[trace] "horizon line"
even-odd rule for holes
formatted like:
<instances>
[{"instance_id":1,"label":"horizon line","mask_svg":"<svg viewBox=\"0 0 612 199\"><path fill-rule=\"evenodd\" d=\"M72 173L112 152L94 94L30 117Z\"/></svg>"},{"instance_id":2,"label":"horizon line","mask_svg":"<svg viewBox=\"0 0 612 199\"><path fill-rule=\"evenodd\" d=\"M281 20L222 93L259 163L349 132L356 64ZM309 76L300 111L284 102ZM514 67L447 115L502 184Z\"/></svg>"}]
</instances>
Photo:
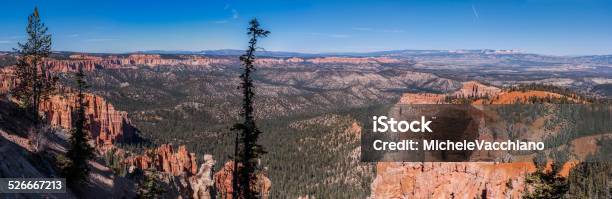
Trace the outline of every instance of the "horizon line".
<instances>
[{"instance_id":1,"label":"horizon line","mask_svg":"<svg viewBox=\"0 0 612 199\"><path fill-rule=\"evenodd\" d=\"M273 50L261 50L257 52L280 53L290 53L308 55L347 56L353 56L361 54L369 54L389 52L398 51L398 52L407 51L446 51L452 53L455 51L483 51L487 50L500 51L516 51L508 54L530 54L546 56L565 57L599 56L605 56L612 55L612 53L608 54L569 54L563 55L532 52L525 51L518 49L499 49L483 48L481 49L394 49L384 50L362 51L348 51L310 52L303 51ZM207 54L200 54L207 51L215 52L213 51L245 51L242 49L224 48L220 49L186 50L161 50L157 49L153 50L142 50L118 52L104 51L85 51L63 50L52 50L52 52L61 53L70 53L93 54L170 54L196 54L205 55ZM3 53L14 53L14 50L0 50Z\"/></svg>"}]
</instances>

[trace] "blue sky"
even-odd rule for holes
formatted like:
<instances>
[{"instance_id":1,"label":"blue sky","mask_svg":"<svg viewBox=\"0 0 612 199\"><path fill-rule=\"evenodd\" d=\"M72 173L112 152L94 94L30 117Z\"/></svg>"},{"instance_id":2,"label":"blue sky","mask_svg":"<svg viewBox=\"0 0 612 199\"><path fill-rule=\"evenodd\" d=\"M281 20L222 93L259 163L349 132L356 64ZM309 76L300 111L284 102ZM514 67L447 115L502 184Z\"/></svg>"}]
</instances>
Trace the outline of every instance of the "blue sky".
<instances>
[{"instance_id":1,"label":"blue sky","mask_svg":"<svg viewBox=\"0 0 612 199\"><path fill-rule=\"evenodd\" d=\"M45 22L53 36L54 50L62 50L86 52L129 52L143 50L196 50L219 49L244 49L246 44L245 28L249 19L256 17L272 34L260 44L267 50L305 52L358 52L405 49L516 49L528 52L561 55L612 54L612 1L603 0L421 0L392 1L388 0L343 0L339 1L325 0L272 0L250 1L215 0L109 0L93 1L71 0L12 0L3 2L0 8L0 50L9 50L16 46L16 42L25 40L25 28L27 17L37 4Z\"/></svg>"}]
</instances>

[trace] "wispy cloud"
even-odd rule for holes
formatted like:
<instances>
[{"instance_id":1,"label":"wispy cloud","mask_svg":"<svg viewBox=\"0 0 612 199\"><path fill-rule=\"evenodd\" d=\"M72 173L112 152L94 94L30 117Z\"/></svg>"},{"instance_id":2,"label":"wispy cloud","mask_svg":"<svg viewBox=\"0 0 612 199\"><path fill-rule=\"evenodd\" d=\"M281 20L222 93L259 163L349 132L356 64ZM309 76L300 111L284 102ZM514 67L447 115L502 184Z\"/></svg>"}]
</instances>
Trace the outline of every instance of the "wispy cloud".
<instances>
[{"instance_id":1,"label":"wispy cloud","mask_svg":"<svg viewBox=\"0 0 612 199\"><path fill-rule=\"evenodd\" d=\"M232 14L232 18L235 19L239 18L239 12L235 9L233 9L231 10Z\"/></svg>"},{"instance_id":2,"label":"wispy cloud","mask_svg":"<svg viewBox=\"0 0 612 199\"><path fill-rule=\"evenodd\" d=\"M220 20L212 21L212 23L217 24L222 24L229 23L231 19L232 20L235 20L239 18L240 16L239 12L235 9L229 4L225 4L223 10L231 12L231 16L226 19Z\"/></svg>"},{"instance_id":3,"label":"wispy cloud","mask_svg":"<svg viewBox=\"0 0 612 199\"><path fill-rule=\"evenodd\" d=\"M479 20L479 16L477 11L473 3L472 5L472 10L475 17L475 21L478 20Z\"/></svg>"},{"instance_id":4,"label":"wispy cloud","mask_svg":"<svg viewBox=\"0 0 612 199\"><path fill-rule=\"evenodd\" d=\"M79 37L79 34L71 34L69 35L65 36L71 38Z\"/></svg>"},{"instance_id":5,"label":"wispy cloud","mask_svg":"<svg viewBox=\"0 0 612 199\"><path fill-rule=\"evenodd\" d=\"M211 23L219 24L223 24L228 23L228 20L216 20L218 21L214 21Z\"/></svg>"},{"instance_id":6,"label":"wispy cloud","mask_svg":"<svg viewBox=\"0 0 612 199\"><path fill-rule=\"evenodd\" d=\"M103 42L114 41L117 39L107 38L93 38L89 39L85 39L84 41L89 42Z\"/></svg>"},{"instance_id":7,"label":"wispy cloud","mask_svg":"<svg viewBox=\"0 0 612 199\"><path fill-rule=\"evenodd\" d=\"M320 33L309 33L309 35L316 36L326 37L335 38L346 38L350 37L350 35L344 34L336 34Z\"/></svg>"},{"instance_id":8,"label":"wispy cloud","mask_svg":"<svg viewBox=\"0 0 612 199\"><path fill-rule=\"evenodd\" d=\"M366 27L356 27L351 29L358 31L370 32L387 33L400 33L404 32L404 30L396 29L378 29Z\"/></svg>"},{"instance_id":9,"label":"wispy cloud","mask_svg":"<svg viewBox=\"0 0 612 199\"><path fill-rule=\"evenodd\" d=\"M0 44L5 44L14 43L12 41L4 40L0 40Z\"/></svg>"}]
</instances>

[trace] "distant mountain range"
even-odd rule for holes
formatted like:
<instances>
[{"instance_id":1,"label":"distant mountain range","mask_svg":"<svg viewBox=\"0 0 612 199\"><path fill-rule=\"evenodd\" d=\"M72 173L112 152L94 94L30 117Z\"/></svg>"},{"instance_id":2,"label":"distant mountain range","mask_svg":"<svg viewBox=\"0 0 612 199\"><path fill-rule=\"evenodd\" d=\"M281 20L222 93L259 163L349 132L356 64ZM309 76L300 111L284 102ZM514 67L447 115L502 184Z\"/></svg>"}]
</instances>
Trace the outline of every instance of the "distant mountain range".
<instances>
[{"instance_id":1,"label":"distant mountain range","mask_svg":"<svg viewBox=\"0 0 612 199\"><path fill-rule=\"evenodd\" d=\"M587 59L598 59L609 60L612 56L612 55L597 55L575 56L562 56L546 55L534 53L528 53L517 50L505 50L483 49L466 49L464 50L392 50L384 51L362 52L341 52L319 53L306 53L283 51L259 51L256 53L260 56L277 57L316 57L339 56L352 56L361 57L384 56L400 57L413 56L433 56L456 55L467 55L471 54L476 55L530 55L548 57L586 58ZM157 54L196 54L205 55L228 56L238 56L243 54L245 50L231 49L223 49L219 50L187 51L173 51L159 50L139 51L134 53Z\"/></svg>"},{"instance_id":2,"label":"distant mountain range","mask_svg":"<svg viewBox=\"0 0 612 199\"><path fill-rule=\"evenodd\" d=\"M229 49L222 49L220 50L214 50L192 51L184 51L180 50L176 51L158 50L138 51L134 53L155 54L193 54L204 55L227 56L238 56L244 54L245 50ZM295 52L275 51L258 51L258 56L282 57L310 57L321 56L321 54L317 54L299 53Z\"/></svg>"},{"instance_id":3,"label":"distant mountain range","mask_svg":"<svg viewBox=\"0 0 612 199\"><path fill-rule=\"evenodd\" d=\"M258 51L258 56L283 57L312 57L335 56L395 56L418 55L428 55L459 54L526 54L519 51L513 50L502 50L480 49L474 50L395 50L385 51L363 52L345 52L323 53L305 53L282 51ZM219 50L188 51L173 51L159 50L139 51L135 53L156 54L196 54L207 55L230 56L235 56L243 54L245 50L229 49L223 49Z\"/></svg>"},{"instance_id":4,"label":"distant mountain range","mask_svg":"<svg viewBox=\"0 0 612 199\"><path fill-rule=\"evenodd\" d=\"M433 56L441 57L448 56L466 56L470 57L477 56L485 57L496 56L508 58L523 59L527 58L532 59L550 59L567 61L571 60L581 62L587 61L589 62L612 63L612 55L597 55L575 56L559 56L530 53L514 50L473 49L466 50L395 50L367 52L343 52L321 53L306 53L283 51L257 51L257 56L270 57L327 57L331 56L350 57L371 57L384 56L402 58L424 57ZM243 54L245 50L231 49L221 49L219 50L207 50L197 51L175 50L155 50L139 51L128 53L91 53L81 52L59 51L54 51L58 54L76 54L83 53L95 55L111 55L115 54L119 55L134 54L151 54L174 55L198 55L221 56L238 56ZM0 51L0 55L14 54L10 51Z\"/></svg>"}]
</instances>

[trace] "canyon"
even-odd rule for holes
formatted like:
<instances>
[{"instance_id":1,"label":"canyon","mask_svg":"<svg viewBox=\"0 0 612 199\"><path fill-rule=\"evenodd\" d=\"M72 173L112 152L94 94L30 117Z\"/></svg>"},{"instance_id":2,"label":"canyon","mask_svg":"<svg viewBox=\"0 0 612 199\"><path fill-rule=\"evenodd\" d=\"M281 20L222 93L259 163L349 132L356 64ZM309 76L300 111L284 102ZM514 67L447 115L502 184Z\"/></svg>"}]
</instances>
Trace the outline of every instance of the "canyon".
<instances>
[{"instance_id":1,"label":"canyon","mask_svg":"<svg viewBox=\"0 0 612 199\"><path fill-rule=\"evenodd\" d=\"M141 156L115 146L120 143L127 144L138 141L138 129L132 125L127 112L116 110L113 105L97 95L89 93L84 94L86 122L85 128L87 129L92 140L92 144L95 148L98 154L106 154L110 152L112 156L119 157L122 165L129 167L131 173L136 168L147 171L151 169L164 173L170 174L170 176L161 175L163 179L182 178L182 181L188 181L183 186L173 187L175 190L169 194L185 195L190 198L211 198L213 182L212 169L215 163L211 155L205 155L202 165L198 171L195 153L189 153L184 146L179 146L178 151L174 152L173 147L168 144L164 144L154 149L147 149ZM53 128L62 129L69 131L73 126L72 115L77 107L77 96L68 89L60 87L60 92L45 99L41 103L39 108L43 119ZM14 71L9 67L2 69L2 87L0 94L6 96L16 83L13 75ZM36 147L32 146L32 141L0 131L4 137L33 152ZM34 172L36 176L43 176L33 168L29 168L30 172ZM102 170L111 170L103 166L92 162ZM95 174L91 174L97 179L106 178ZM47 141L46 145L60 145ZM59 151L66 151L64 147ZM128 193L136 190L127 190ZM107 193L114 195L120 193ZM24 160L18 160L24 164ZM84 62L77 62L78 65Z\"/></svg>"},{"instance_id":2,"label":"canyon","mask_svg":"<svg viewBox=\"0 0 612 199\"><path fill-rule=\"evenodd\" d=\"M197 56L178 56L177 58L165 59L158 55L134 54L125 57L113 56L109 56L103 57L87 55L76 54L74 55L69 55L67 59L48 59L45 63L50 70L57 72L74 72L81 68L85 71L92 71L98 69L110 69L133 68L137 66L145 66L149 67L162 66L175 66L179 65L192 66L207 67L214 64L226 64L230 62L228 59L219 59Z\"/></svg>"},{"instance_id":3,"label":"canyon","mask_svg":"<svg viewBox=\"0 0 612 199\"><path fill-rule=\"evenodd\" d=\"M498 162L376 162L376 176L371 185L371 194L368 198L521 198L530 187L525 183L526 176L536 171L536 165L531 161L519 161L510 163ZM445 94L425 93L404 93L398 101L398 105L441 104L449 103L443 99L449 96L457 96L472 97L472 104L504 104L529 103L528 98L557 98L567 97L574 103L586 103L571 96L565 96L561 94L547 91L530 90L522 91L508 91L469 80L457 91ZM579 159L571 159L563 164L558 175L564 177L569 177L569 170L578 164L580 159L584 160L586 155L572 156ZM566 153L573 154L579 154L587 148L595 151L598 146L592 145L588 147L573 147L577 142L573 141ZM593 143L599 138L583 137L584 143ZM545 171L552 172L552 160L548 160ZM478 99L483 96L489 96L485 99ZM600 136L609 136L609 134L604 134Z\"/></svg>"},{"instance_id":4,"label":"canyon","mask_svg":"<svg viewBox=\"0 0 612 199\"><path fill-rule=\"evenodd\" d=\"M255 184L261 194L270 198L441 198L485 196L492 198L519 198L525 189L524 177L536 169L532 163L364 163L359 160L359 139L362 128L374 113L386 115L394 104L448 104L448 97L473 97L474 103L491 104L505 104L521 102L530 97L560 97L558 93L547 91L511 91L506 87L524 82L555 81L550 78L563 78L569 80L561 82L569 88L586 91L609 80L607 68L585 69L585 77L576 77L569 73L540 73L529 70L532 66L509 68L516 71L498 77L486 75L499 69L496 64L512 65L524 60L554 64L559 60L548 61L542 57L502 53L464 54L447 55L443 53L405 54L398 52L377 56L334 56L284 57L262 56L257 58L255 116L263 132L260 142L269 152L261 158L262 172ZM232 145L235 134L228 127L238 121L240 92L236 89L240 66L237 56L182 54L108 54L64 53L47 60L46 64L60 77L63 86L71 86L71 73L82 66L87 72L87 81L93 86L88 90L86 114L91 122L87 127L92 133L93 143L100 154L108 153L124 162L130 176L137 170L146 171L155 170L164 183L175 185L166 188L176 195L197 198L207 198L213 189L222 197L231 198ZM68 130L71 126L71 112L74 108L74 94L65 92L51 97L42 104L41 111L54 127ZM0 93L7 93L14 84L13 66L0 67ZM141 136L153 145L141 146L131 143ZM29 147L26 141L7 135L16 143ZM563 165L567 176L572 165Z\"/></svg>"},{"instance_id":5,"label":"canyon","mask_svg":"<svg viewBox=\"0 0 612 199\"><path fill-rule=\"evenodd\" d=\"M118 142L129 142L136 138L137 129L131 123L126 112L117 110L109 103L101 97L93 94L84 94L86 105L85 114L88 122L86 126L95 142L95 146L100 149L107 148ZM72 115L77 106L77 96L73 93L68 93L63 95L54 95L43 101L40 106L40 111L43 112L43 118L53 126L65 129L71 129L73 124Z\"/></svg>"},{"instance_id":6,"label":"canyon","mask_svg":"<svg viewBox=\"0 0 612 199\"><path fill-rule=\"evenodd\" d=\"M137 54L119 55L100 55L78 54L70 54L44 60L44 63L51 71L58 72L76 72L80 67L85 71L93 71L97 69L135 69L142 66L148 67L171 66L169 67L184 66L198 68L208 68L216 66L239 65L238 59L234 57L222 56L182 55ZM407 62L405 60L387 57L368 57L360 58L338 57L322 57L306 58L292 57L288 58L268 57L255 60L256 64L262 67L269 67L281 65L325 64L347 64L358 65L397 64Z\"/></svg>"}]
</instances>

